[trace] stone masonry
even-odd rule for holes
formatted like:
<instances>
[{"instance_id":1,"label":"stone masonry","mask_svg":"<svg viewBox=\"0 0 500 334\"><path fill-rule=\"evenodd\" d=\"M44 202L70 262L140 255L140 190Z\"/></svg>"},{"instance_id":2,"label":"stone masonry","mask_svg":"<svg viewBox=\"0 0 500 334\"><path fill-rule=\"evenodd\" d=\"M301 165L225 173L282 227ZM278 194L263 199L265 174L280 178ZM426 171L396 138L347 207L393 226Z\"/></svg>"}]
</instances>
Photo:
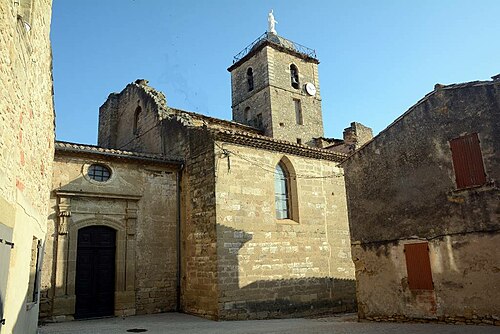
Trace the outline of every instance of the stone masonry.
<instances>
[{"instance_id":1,"label":"stone masonry","mask_svg":"<svg viewBox=\"0 0 500 334\"><path fill-rule=\"evenodd\" d=\"M75 282L80 278L76 276L76 240L80 229L89 226L108 226L117 231L114 315L120 316L171 311L177 310L178 292L178 197L177 172L180 162L166 160L161 156L98 148L94 146L57 142L56 149L46 252L42 281L42 303L40 317L44 319L61 320L73 318L75 311ZM98 182L88 177L88 169L93 164L102 164L112 171L111 178L105 182Z\"/></svg>"},{"instance_id":2,"label":"stone masonry","mask_svg":"<svg viewBox=\"0 0 500 334\"><path fill-rule=\"evenodd\" d=\"M52 170L54 144L54 119L52 77L52 61L49 34L51 18L51 0L25 1L0 1L0 217L0 267L0 319L4 319L5 324L0 324L0 332L5 333L36 333L39 301L37 275L41 261L39 247L43 249L46 230L46 219ZM4 242L13 242L13 248Z\"/></svg>"},{"instance_id":3,"label":"stone masonry","mask_svg":"<svg viewBox=\"0 0 500 334\"><path fill-rule=\"evenodd\" d=\"M298 139L304 144L314 146L313 138L323 137L323 125L318 73L318 60L314 58L305 56L284 46L288 41L276 35L272 43L265 41L256 45L248 54L228 69L231 73L233 121L245 124L257 126L255 119L259 113L262 117L262 127L265 135L295 143ZM290 67L293 63L298 69L299 75L299 85L297 89L291 86ZM247 69L252 67L254 75L254 89L250 92L247 87ZM294 99L300 101L303 119L302 124L298 124L295 110ZM310 96L305 92L304 85L308 82L313 83L317 90L315 96ZM249 107L250 117L244 113Z\"/></svg>"}]
</instances>

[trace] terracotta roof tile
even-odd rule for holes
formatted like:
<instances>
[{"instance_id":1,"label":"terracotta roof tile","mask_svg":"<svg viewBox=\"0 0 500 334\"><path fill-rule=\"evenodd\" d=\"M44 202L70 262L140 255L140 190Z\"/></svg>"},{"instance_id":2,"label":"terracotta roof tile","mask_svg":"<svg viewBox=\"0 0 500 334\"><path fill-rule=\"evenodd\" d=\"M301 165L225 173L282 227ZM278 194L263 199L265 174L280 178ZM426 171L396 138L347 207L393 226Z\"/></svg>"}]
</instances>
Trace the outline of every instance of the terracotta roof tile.
<instances>
[{"instance_id":1,"label":"terracotta roof tile","mask_svg":"<svg viewBox=\"0 0 500 334\"><path fill-rule=\"evenodd\" d=\"M175 164L179 165L182 164L182 160L174 157L169 157L159 154L144 153L104 148L93 145L82 144L60 141L55 141L55 147L56 153L61 153L66 152L99 155L107 156L116 158L136 160L150 161L154 162Z\"/></svg>"}]
</instances>

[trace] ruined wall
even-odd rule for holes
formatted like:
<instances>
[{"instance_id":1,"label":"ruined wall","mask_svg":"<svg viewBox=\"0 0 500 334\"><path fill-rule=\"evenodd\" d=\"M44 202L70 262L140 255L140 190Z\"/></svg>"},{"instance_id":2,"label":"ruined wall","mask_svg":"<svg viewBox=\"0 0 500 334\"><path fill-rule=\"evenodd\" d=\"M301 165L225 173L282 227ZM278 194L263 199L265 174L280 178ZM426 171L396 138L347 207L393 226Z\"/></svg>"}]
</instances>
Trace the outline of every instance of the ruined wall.
<instances>
[{"instance_id":1,"label":"ruined wall","mask_svg":"<svg viewBox=\"0 0 500 334\"><path fill-rule=\"evenodd\" d=\"M8 333L35 333L37 325L38 303L31 294L36 283L30 284L30 277L34 279L30 266L34 238L43 242L46 231L46 214L52 169L54 130L54 113L52 95L52 57L49 37L52 0L42 0L33 5L34 1L1 1L0 7L0 123L0 239L15 243L14 249L4 243L0 243L0 311L0 319L5 319L5 325L0 325L0 331Z\"/></svg>"},{"instance_id":2,"label":"ruined wall","mask_svg":"<svg viewBox=\"0 0 500 334\"><path fill-rule=\"evenodd\" d=\"M75 311L76 239L80 228L95 225L109 226L116 230L116 242L115 295L114 314L118 316L161 312L177 310L177 184L175 166L141 161L120 160L104 156L94 156L83 153L70 153L58 152L56 155L51 200L49 228L42 281L42 297L41 318L50 318L54 320L72 319ZM111 178L105 182L98 182L89 178L87 171L91 163L101 163L112 170Z\"/></svg>"},{"instance_id":3,"label":"ruined wall","mask_svg":"<svg viewBox=\"0 0 500 334\"><path fill-rule=\"evenodd\" d=\"M498 268L498 257L491 256L492 241L496 239L500 225L498 180L500 176L500 82L487 82L435 87L436 91L429 95L344 163L349 210L349 219L358 284L358 300L362 307L361 317L383 316L422 317L436 319L474 314L478 317L498 316L499 305L490 294L479 293L475 295L486 282L495 282L500 279L494 268ZM454 263L435 261L432 266L436 307L427 311L413 312L421 303L415 294L409 299L402 279L407 275L405 267L393 262L394 256L403 257L398 241L416 239L432 240L430 251L431 260L445 256L454 259ZM467 133L478 133L486 177L486 184L469 189L457 189L449 141ZM381 285L388 284L400 294L385 294L388 288ZM387 302L387 307L382 309L378 306L381 299ZM467 255L466 250L473 251L475 256ZM465 311L460 311L453 305L460 305ZM399 307L404 301L407 305L403 308Z\"/></svg>"},{"instance_id":4,"label":"ruined wall","mask_svg":"<svg viewBox=\"0 0 500 334\"><path fill-rule=\"evenodd\" d=\"M288 155L284 158L295 173L296 186L293 219L279 220L275 218L274 167L285 156L281 153L219 142L216 146L217 251L218 255L219 310L221 319L238 319L301 316L324 312L352 311L355 307L355 293L354 268L351 259L343 171L333 162Z\"/></svg>"},{"instance_id":5,"label":"ruined wall","mask_svg":"<svg viewBox=\"0 0 500 334\"><path fill-rule=\"evenodd\" d=\"M102 147L134 151L139 152L158 153L162 153L160 134L160 120L164 111L162 107L166 106L166 102L163 94L149 87L146 80L136 80L136 82L129 84L122 92L110 94L107 100L99 109L99 124L98 145ZM136 118L137 112L140 115Z\"/></svg>"}]
</instances>

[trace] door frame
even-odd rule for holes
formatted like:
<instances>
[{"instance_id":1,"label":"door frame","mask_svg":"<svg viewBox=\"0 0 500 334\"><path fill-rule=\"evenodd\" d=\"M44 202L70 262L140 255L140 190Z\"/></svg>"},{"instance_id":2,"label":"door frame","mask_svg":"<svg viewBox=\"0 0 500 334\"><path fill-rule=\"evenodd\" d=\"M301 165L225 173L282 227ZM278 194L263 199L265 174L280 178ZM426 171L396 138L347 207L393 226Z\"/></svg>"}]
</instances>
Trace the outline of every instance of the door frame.
<instances>
[{"instance_id":1,"label":"door frame","mask_svg":"<svg viewBox=\"0 0 500 334\"><path fill-rule=\"evenodd\" d=\"M110 313L92 316L84 316L80 313L77 319L83 319L95 317L103 317L110 316L114 315L115 292L116 274L115 275L116 267L116 229L110 227L105 225L91 225L93 226L88 226L78 229L77 237L76 241L77 245L76 264L75 287L75 318L77 318L77 311L76 307L78 304L78 295L76 295L76 287L78 279L78 261L79 259L78 252L89 247L81 246L79 242L80 238L80 232L84 229L102 228L100 230L105 229L112 233L113 233L113 244L106 247L99 247L95 246L90 248L96 256L95 250L104 249L113 250L113 263L112 261L113 269L113 273L112 300L109 301L112 303ZM93 270L97 269L94 262L91 266ZM98 277L92 273L92 281ZM99 230L94 230L91 234L96 234Z\"/></svg>"},{"instance_id":2,"label":"door frame","mask_svg":"<svg viewBox=\"0 0 500 334\"><path fill-rule=\"evenodd\" d=\"M73 214L66 233L56 233L57 243L55 270L55 287L53 316L63 315L68 316L74 316L76 299L75 291L76 277L76 266L78 235L79 229L90 226L100 225L110 227L116 231L115 270L114 316L131 315L136 314L135 293L135 265L136 243L135 226L137 218L137 201L133 200L126 203L126 213L122 219L97 214L93 214L91 218L76 220L77 215Z\"/></svg>"}]
</instances>

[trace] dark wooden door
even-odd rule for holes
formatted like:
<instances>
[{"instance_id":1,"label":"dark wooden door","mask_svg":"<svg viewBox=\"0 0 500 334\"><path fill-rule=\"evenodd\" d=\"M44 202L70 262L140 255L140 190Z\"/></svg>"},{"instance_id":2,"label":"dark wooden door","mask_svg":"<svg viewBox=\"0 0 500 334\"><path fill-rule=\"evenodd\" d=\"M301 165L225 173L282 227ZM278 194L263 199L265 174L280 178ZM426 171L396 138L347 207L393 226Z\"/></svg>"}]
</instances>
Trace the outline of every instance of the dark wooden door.
<instances>
[{"instance_id":1,"label":"dark wooden door","mask_svg":"<svg viewBox=\"0 0 500 334\"><path fill-rule=\"evenodd\" d=\"M114 229L104 226L90 226L79 230L78 235L77 254L76 277L76 282L75 291L76 295L75 318L86 318L108 316L113 315L114 311L115 267L116 232Z\"/></svg>"}]
</instances>

